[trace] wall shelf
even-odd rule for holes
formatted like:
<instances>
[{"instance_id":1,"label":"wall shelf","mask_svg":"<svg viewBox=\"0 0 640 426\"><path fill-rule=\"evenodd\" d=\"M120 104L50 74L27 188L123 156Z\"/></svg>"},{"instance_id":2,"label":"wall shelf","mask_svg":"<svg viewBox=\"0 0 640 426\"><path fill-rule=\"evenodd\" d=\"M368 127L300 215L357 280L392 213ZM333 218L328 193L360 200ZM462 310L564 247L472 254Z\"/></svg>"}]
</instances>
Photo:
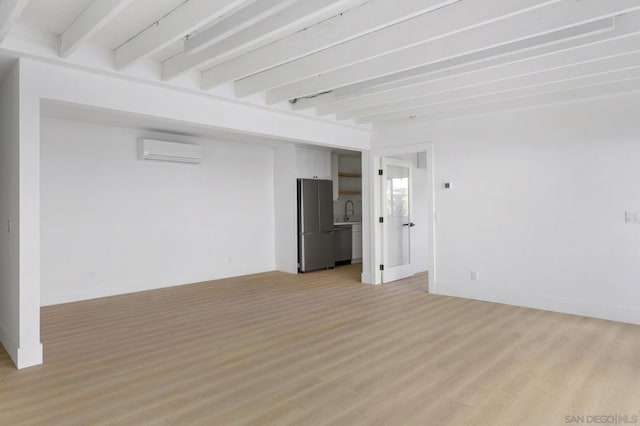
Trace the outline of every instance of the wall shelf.
<instances>
[{"instance_id":1,"label":"wall shelf","mask_svg":"<svg viewBox=\"0 0 640 426\"><path fill-rule=\"evenodd\" d=\"M360 156L355 156L335 155L337 168L334 173L335 179L338 187L334 189L337 193L335 200L344 202L348 198L358 201L362 193L362 183L361 160Z\"/></svg>"}]
</instances>

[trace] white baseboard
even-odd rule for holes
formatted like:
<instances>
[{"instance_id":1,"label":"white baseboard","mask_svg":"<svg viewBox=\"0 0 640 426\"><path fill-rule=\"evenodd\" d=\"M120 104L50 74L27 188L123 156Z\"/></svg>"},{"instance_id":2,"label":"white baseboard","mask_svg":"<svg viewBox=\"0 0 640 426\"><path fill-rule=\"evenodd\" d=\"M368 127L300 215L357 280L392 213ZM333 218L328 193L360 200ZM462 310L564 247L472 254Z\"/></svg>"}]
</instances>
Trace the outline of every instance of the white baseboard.
<instances>
[{"instance_id":1,"label":"white baseboard","mask_svg":"<svg viewBox=\"0 0 640 426\"><path fill-rule=\"evenodd\" d=\"M43 364L43 345L40 343L35 345L24 347L20 347L17 352L18 354L17 358L19 360L16 364L18 369L21 369Z\"/></svg>"},{"instance_id":2,"label":"white baseboard","mask_svg":"<svg viewBox=\"0 0 640 426\"><path fill-rule=\"evenodd\" d=\"M579 300L559 298L527 293L492 292L475 289L462 289L439 282L437 288L431 290L432 294L436 294L485 301L557 312L640 325L640 308L630 306L608 305Z\"/></svg>"},{"instance_id":3,"label":"white baseboard","mask_svg":"<svg viewBox=\"0 0 640 426\"><path fill-rule=\"evenodd\" d=\"M8 333L4 327L0 324L0 342L7 352L18 369L20 369L42 364L43 362L43 348L42 344L39 344L26 347L20 347L10 338Z\"/></svg>"}]
</instances>

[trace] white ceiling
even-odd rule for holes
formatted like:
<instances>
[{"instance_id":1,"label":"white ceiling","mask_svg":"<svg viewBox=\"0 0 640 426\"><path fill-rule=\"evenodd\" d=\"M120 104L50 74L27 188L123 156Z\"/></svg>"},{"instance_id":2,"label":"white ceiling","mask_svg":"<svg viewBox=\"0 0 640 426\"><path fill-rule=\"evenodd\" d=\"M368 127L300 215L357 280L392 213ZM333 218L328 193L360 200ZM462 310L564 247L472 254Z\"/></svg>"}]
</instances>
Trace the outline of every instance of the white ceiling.
<instances>
[{"instance_id":1,"label":"white ceiling","mask_svg":"<svg viewBox=\"0 0 640 426\"><path fill-rule=\"evenodd\" d=\"M323 0L29 0L17 23L19 27L61 38L60 60L70 60L78 46L113 49L113 62L106 67L126 74L141 59L155 64L164 84L173 85L178 77L192 76L202 91L213 91L230 83L235 90L225 91L225 96L280 107L354 124L383 123L411 119L430 120L583 99L640 89L640 0L625 0Z\"/></svg>"},{"instance_id":2,"label":"white ceiling","mask_svg":"<svg viewBox=\"0 0 640 426\"><path fill-rule=\"evenodd\" d=\"M183 4L185 0L136 0L121 12L121 13L114 17L110 24L98 32L93 39L96 44L114 49L120 46L150 25L159 20L170 11Z\"/></svg>"},{"instance_id":3,"label":"white ceiling","mask_svg":"<svg viewBox=\"0 0 640 426\"><path fill-rule=\"evenodd\" d=\"M31 0L27 5L20 18L20 22L27 27L37 28L44 32L55 34L60 34L67 29L79 14L82 13L93 0Z\"/></svg>"}]
</instances>

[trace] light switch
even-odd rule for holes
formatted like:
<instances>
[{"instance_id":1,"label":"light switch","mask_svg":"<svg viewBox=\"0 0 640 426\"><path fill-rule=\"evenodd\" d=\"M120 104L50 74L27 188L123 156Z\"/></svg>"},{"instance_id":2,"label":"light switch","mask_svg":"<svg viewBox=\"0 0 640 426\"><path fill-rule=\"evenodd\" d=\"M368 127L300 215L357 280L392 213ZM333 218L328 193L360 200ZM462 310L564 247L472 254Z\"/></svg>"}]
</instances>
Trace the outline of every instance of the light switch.
<instances>
[{"instance_id":1,"label":"light switch","mask_svg":"<svg viewBox=\"0 0 640 426\"><path fill-rule=\"evenodd\" d=\"M626 215L626 223L629 224L640 224L640 212L626 212L625 217Z\"/></svg>"}]
</instances>

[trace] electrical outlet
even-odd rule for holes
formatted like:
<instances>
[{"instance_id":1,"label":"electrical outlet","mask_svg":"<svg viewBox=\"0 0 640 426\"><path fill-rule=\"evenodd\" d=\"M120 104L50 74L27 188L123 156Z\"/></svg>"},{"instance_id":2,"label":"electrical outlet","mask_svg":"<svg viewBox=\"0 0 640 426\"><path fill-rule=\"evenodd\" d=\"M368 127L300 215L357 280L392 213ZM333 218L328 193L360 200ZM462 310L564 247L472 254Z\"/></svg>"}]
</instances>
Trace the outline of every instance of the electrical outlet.
<instances>
[{"instance_id":1,"label":"electrical outlet","mask_svg":"<svg viewBox=\"0 0 640 426\"><path fill-rule=\"evenodd\" d=\"M478 272L472 270L470 276L471 274L471 280L474 281L478 281Z\"/></svg>"}]
</instances>

